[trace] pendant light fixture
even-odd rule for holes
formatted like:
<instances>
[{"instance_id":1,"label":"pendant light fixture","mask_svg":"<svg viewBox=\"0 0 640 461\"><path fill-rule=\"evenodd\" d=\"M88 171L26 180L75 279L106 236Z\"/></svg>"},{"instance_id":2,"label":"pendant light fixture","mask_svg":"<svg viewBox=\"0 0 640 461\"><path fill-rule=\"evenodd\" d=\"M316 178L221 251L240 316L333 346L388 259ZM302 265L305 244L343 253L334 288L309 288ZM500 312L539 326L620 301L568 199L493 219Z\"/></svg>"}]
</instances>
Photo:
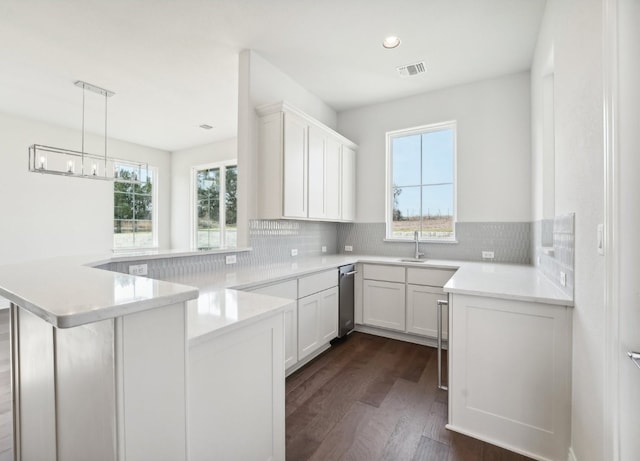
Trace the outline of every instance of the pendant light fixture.
<instances>
[{"instance_id":1,"label":"pendant light fixture","mask_svg":"<svg viewBox=\"0 0 640 461\"><path fill-rule=\"evenodd\" d=\"M83 81L77 81L73 84L82 89L82 128L81 147L80 151L37 144L29 146L29 171L44 174L49 174L103 180L114 180L132 182L142 182L143 178L148 178L148 164L112 158L107 155L108 141L107 131L108 125L107 106L108 98L115 96L114 92ZM85 152L85 100L86 90L104 97L104 151L103 155ZM126 175L120 174L124 170L128 171Z\"/></svg>"}]
</instances>

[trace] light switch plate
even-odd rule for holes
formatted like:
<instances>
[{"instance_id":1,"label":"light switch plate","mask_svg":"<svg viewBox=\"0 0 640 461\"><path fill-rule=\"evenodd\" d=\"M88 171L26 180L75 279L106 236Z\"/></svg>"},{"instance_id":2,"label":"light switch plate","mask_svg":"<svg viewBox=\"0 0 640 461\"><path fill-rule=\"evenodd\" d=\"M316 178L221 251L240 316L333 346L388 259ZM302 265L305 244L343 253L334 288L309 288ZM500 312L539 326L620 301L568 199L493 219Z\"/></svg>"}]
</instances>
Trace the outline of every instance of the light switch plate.
<instances>
[{"instance_id":1,"label":"light switch plate","mask_svg":"<svg viewBox=\"0 0 640 461\"><path fill-rule=\"evenodd\" d=\"M321 249L322 253L326 253L327 252L327 248L326 246L322 246Z\"/></svg>"},{"instance_id":2,"label":"light switch plate","mask_svg":"<svg viewBox=\"0 0 640 461\"><path fill-rule=\"evenodd\" d=\"M561 286L565 287L566 285L566 273L562 271L560 273L560 280Z\"/></svg>"},{"instance_id":3,"label":"light switch plate","mask_svg":"<svg viewBox=\"0 0 640 461\"><path fill-rule=\"evenodd\" d=\"M492 251L482 251L482 258L485 259L494 259L494 252Z\"/></svg>"},{"instance_id":4,"label":"light switch plate","mask_svg":"<svg viewBox=\"0 0 640 461\"><path fill-rule=\"evenodd\" d=\"M345 247L344 247L346 252L351 252L353 251L353 247L350 245L345 245Z\"/></svg>"},{"instance_id":5,"label":"light switch plate","mask_svg":"<svg viewBox=\"0 0 640 461\"><path fill-rule=\"evenodd\" d=\"M237 260L237 256L234 254L232 255L227 255L225 259L225 261L227 265L232 264L236 264Z\"/></svg>"},{"instance_id":6,"label":"light switch plate","mask_svg":"<svg viewBox=\"0 0 640 461\"><path fill-rule=\"evenodd\" d=\"M298 254L298 250L296 249L291 249L291 256L297 256Z\"/></svg>"}]
</instances>

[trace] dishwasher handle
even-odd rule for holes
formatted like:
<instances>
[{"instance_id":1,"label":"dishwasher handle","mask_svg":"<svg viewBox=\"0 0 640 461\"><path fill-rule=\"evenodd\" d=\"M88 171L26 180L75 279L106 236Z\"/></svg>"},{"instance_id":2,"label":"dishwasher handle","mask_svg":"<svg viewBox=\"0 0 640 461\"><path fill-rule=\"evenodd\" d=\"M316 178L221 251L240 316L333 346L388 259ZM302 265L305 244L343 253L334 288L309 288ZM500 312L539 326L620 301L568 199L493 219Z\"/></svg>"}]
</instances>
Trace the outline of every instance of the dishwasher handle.
<instances>
[{"instance_id":1,"label":"dishwasher handle","mask_svg":"<svg viewBox=\"0 0 640 461\"><path fill-rule=\"evenodd\" d=\"M443 385L442 380L442 349L443 351L442 342L443 337L442 324L442 313L444 306L448 307L449 303L448 300L437 300L437 376L438 388L444 390L448 390L448 386Z\"/></svg>"},{"instance_id":2,"label":"dishwasher handle","mask_svg":"<svg viewBox=\"0 0 640 461\"><path fill-rule=\"evenodd\" d=\"M340 273L340 275L341 277L354 275L358 273L358 271L356 270L345 273Z\"/></svg>"}]
</instances>

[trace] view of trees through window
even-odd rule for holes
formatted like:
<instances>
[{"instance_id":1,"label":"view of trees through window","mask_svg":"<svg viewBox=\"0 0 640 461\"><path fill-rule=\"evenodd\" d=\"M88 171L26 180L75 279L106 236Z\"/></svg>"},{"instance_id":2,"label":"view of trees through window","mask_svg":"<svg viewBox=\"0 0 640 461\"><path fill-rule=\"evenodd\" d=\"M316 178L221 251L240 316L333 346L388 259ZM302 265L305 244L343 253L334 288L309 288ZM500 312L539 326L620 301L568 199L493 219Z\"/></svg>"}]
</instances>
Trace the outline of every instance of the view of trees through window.
<instances>
[{"instance_id":1,"label":"view of trees through window","mask_svg":"<svg viewBox=\"0 0 640 461\"><path fill-rule=\"evenodd\" d=\"M454 237L454 219L455 213L454 182L455 134L453 123L445 126L431 127L395 134L390 137L391 174L391 197L387 198L392 202L391 223L388 237L395 239L413 239L415 230L421 239L450 239Z\"/></svg>"},{"instance_id":2,"label":"view of trees through window","mask_svg":"<svg viewBox=\"0 0 640 461\"><path fill-rule=\"evenodd\" d=\"M198 249L229 247L237 247L237 165L223 165L196 170L196 204L197 212L196 243Z\"/></svg>"},{"instance_id":3,"label":"view of trees through window","mask_svg":"<svg viewBox=\"0 0 640 461\"><path fill-rule=\"evenodd\" d=\"M142 248L154 246L153 224L153 174L151 169L145 170L140 170L136 167L120 164L116 166L118 174L114 182L114 248L118 249L129 248Z\"/></svg>"}]
</instances>

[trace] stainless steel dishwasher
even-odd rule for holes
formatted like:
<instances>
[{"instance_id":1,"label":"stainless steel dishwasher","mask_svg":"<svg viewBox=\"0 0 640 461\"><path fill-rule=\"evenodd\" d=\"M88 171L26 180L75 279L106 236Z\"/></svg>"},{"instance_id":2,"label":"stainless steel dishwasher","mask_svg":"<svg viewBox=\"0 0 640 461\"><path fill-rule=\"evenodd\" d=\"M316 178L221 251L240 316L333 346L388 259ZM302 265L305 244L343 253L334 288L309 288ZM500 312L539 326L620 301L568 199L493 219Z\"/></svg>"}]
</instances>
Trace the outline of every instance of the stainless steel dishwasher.
<instances>
[{"instance_id":1,"label":"stainless steel dishwasher","mask_svg":"<svg viewBox=\"0 0 640 461\"><path fill-rule=\"evenodd\" d=\"M354 264L339 267L339 315L338 338L343 338L354 329L354 284L356 271Z\"/></svg>"}]
</instances>

